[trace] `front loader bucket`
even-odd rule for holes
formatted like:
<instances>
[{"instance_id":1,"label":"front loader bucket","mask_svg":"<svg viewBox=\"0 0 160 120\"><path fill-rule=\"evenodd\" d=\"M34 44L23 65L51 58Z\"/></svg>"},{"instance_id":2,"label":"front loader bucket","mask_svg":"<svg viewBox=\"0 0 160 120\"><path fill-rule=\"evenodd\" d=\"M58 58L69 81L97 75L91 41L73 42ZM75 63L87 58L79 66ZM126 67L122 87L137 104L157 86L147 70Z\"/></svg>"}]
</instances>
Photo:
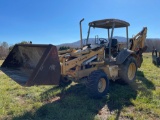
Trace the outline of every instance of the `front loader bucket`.
<instances>
[{"instance_id":1,"label":"front loader bucket","mask_svg":"<svg viewBox=\"0 0 160 120\"><path fill-rule=\"evenodd\" d=\"M27 86L40 85L57 85L59 84L60 74L61 73L60 64L58 56L58 54L56 46L51 45L47 45L29 44L16 44L5 60L2 65L0 69L7 75L15 81L21 85Z\"/></svg>"}]
</instances>

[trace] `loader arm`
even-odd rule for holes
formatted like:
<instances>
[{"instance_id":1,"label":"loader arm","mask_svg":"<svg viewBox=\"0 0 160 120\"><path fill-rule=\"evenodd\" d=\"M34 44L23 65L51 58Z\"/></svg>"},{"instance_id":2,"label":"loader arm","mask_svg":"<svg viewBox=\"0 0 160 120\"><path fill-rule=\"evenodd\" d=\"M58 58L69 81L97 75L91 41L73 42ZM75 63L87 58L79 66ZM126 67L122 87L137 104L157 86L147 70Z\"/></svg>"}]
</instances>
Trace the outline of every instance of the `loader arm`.
<instances>
[{"instance_id":1,"label":"loader arm","mask_svg":"<svg viewBox=\"0 0 160 120\"><path fill-rule=\"evenodd\" d=\"M147 27L145 27L141 30L143 31L141 31L136 35L132 38L130 40L131 43L130 50L135 52L137 55L137 66L140 68L143 61L142 54L142 53L146 51L147 47L148 46L144 46L146 38L147 32Z\"/></svg>"}]
</instances>

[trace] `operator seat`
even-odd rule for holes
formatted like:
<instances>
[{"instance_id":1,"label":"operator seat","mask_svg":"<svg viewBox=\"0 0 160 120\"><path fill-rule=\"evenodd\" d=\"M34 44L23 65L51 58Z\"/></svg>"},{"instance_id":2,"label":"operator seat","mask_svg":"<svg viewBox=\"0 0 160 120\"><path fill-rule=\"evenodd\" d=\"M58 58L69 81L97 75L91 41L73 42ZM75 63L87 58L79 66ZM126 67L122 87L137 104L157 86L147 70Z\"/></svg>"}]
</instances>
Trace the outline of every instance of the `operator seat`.
<instances>
[{"instance_id":1,"label":"operator seat","mask_svg":"<svg viewBox=\"0 0 160 120\"><path fill-rule=\"evenodd\" d=\"M114 38L113 38L111 42L111 53L114 57L117 55L118 49L118 40ZM105 50L106 54L109 54L109 45L110 43L108 43L108 45Z\"/></svg>"},{"instance_id":2,"label":"operator seat","mask_svg":"<svg viewBox=\"0 0 160 120\"><path fill-rule=\"evenodd\" d=\"M112 39L111 46L111 48L116 49L117 49L118 44L118 40L116 39Z\"/></svg>"}]
</instances>

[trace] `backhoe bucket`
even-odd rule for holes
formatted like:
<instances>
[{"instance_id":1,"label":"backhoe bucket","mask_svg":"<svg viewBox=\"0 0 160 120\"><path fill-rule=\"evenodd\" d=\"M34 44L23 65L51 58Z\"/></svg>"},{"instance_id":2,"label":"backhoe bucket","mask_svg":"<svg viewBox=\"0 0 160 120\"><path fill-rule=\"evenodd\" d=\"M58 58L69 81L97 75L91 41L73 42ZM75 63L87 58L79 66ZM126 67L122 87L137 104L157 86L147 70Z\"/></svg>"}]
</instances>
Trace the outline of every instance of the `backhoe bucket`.
<instances>
[{"instance_id":1,"label":"backhoe bucket","mask_svg":"<svg viewBox=\"0 0 160 120\"><path fill-rule=\"evenodd\" d=\"M9 54L3 63L0 69L7 75L15 81L21 85L27 86L40 85L57 85L59 84L60 74L61 73L60 64L58 56L58 54L56 46L51 45L47 45L29 44L16 44Z\"/></svg>"}]
</instances>

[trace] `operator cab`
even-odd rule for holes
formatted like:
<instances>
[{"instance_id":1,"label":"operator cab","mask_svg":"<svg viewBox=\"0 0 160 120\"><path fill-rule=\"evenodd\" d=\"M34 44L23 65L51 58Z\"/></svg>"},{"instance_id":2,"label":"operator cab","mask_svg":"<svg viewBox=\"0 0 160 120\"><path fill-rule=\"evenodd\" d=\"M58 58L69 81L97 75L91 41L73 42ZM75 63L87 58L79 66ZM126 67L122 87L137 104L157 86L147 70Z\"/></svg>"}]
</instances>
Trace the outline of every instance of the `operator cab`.
<instances>
[{"instance_id":1,"label":"operator cab","mask_svg":"<svg viewBox=\"0 0 160 120\"><path fill-rule=\"evenodd\" d=\"M113 38L115 28L126 28L125 33L126 33L127 45L127 49L128 47L128 26L130 25L129 23L122 20L116 19L103 19L105 20L100 20L94 21L89 23L88 36L87 34L86 46L88 43L97 45L97 47L100 46L105 46L105 58L108 58L110 62L112 57L114 57L115 58L118 54L119 50L120 52L120 47L119 40L115 38ZM95 36L95 42L93 43L93 41L90 41L89 37L96 31L97 30L99 34ZM100 38L98 37L102 35L106 35L104 38ZM92 34L91 29L94 28L94 30ZM106 33L108 33L108 35L107 37ZM91 47L92 49L92 45L90 45ZM106 31L104 30L105 28L106 30Z\"/></svg>"}]
</instances>

